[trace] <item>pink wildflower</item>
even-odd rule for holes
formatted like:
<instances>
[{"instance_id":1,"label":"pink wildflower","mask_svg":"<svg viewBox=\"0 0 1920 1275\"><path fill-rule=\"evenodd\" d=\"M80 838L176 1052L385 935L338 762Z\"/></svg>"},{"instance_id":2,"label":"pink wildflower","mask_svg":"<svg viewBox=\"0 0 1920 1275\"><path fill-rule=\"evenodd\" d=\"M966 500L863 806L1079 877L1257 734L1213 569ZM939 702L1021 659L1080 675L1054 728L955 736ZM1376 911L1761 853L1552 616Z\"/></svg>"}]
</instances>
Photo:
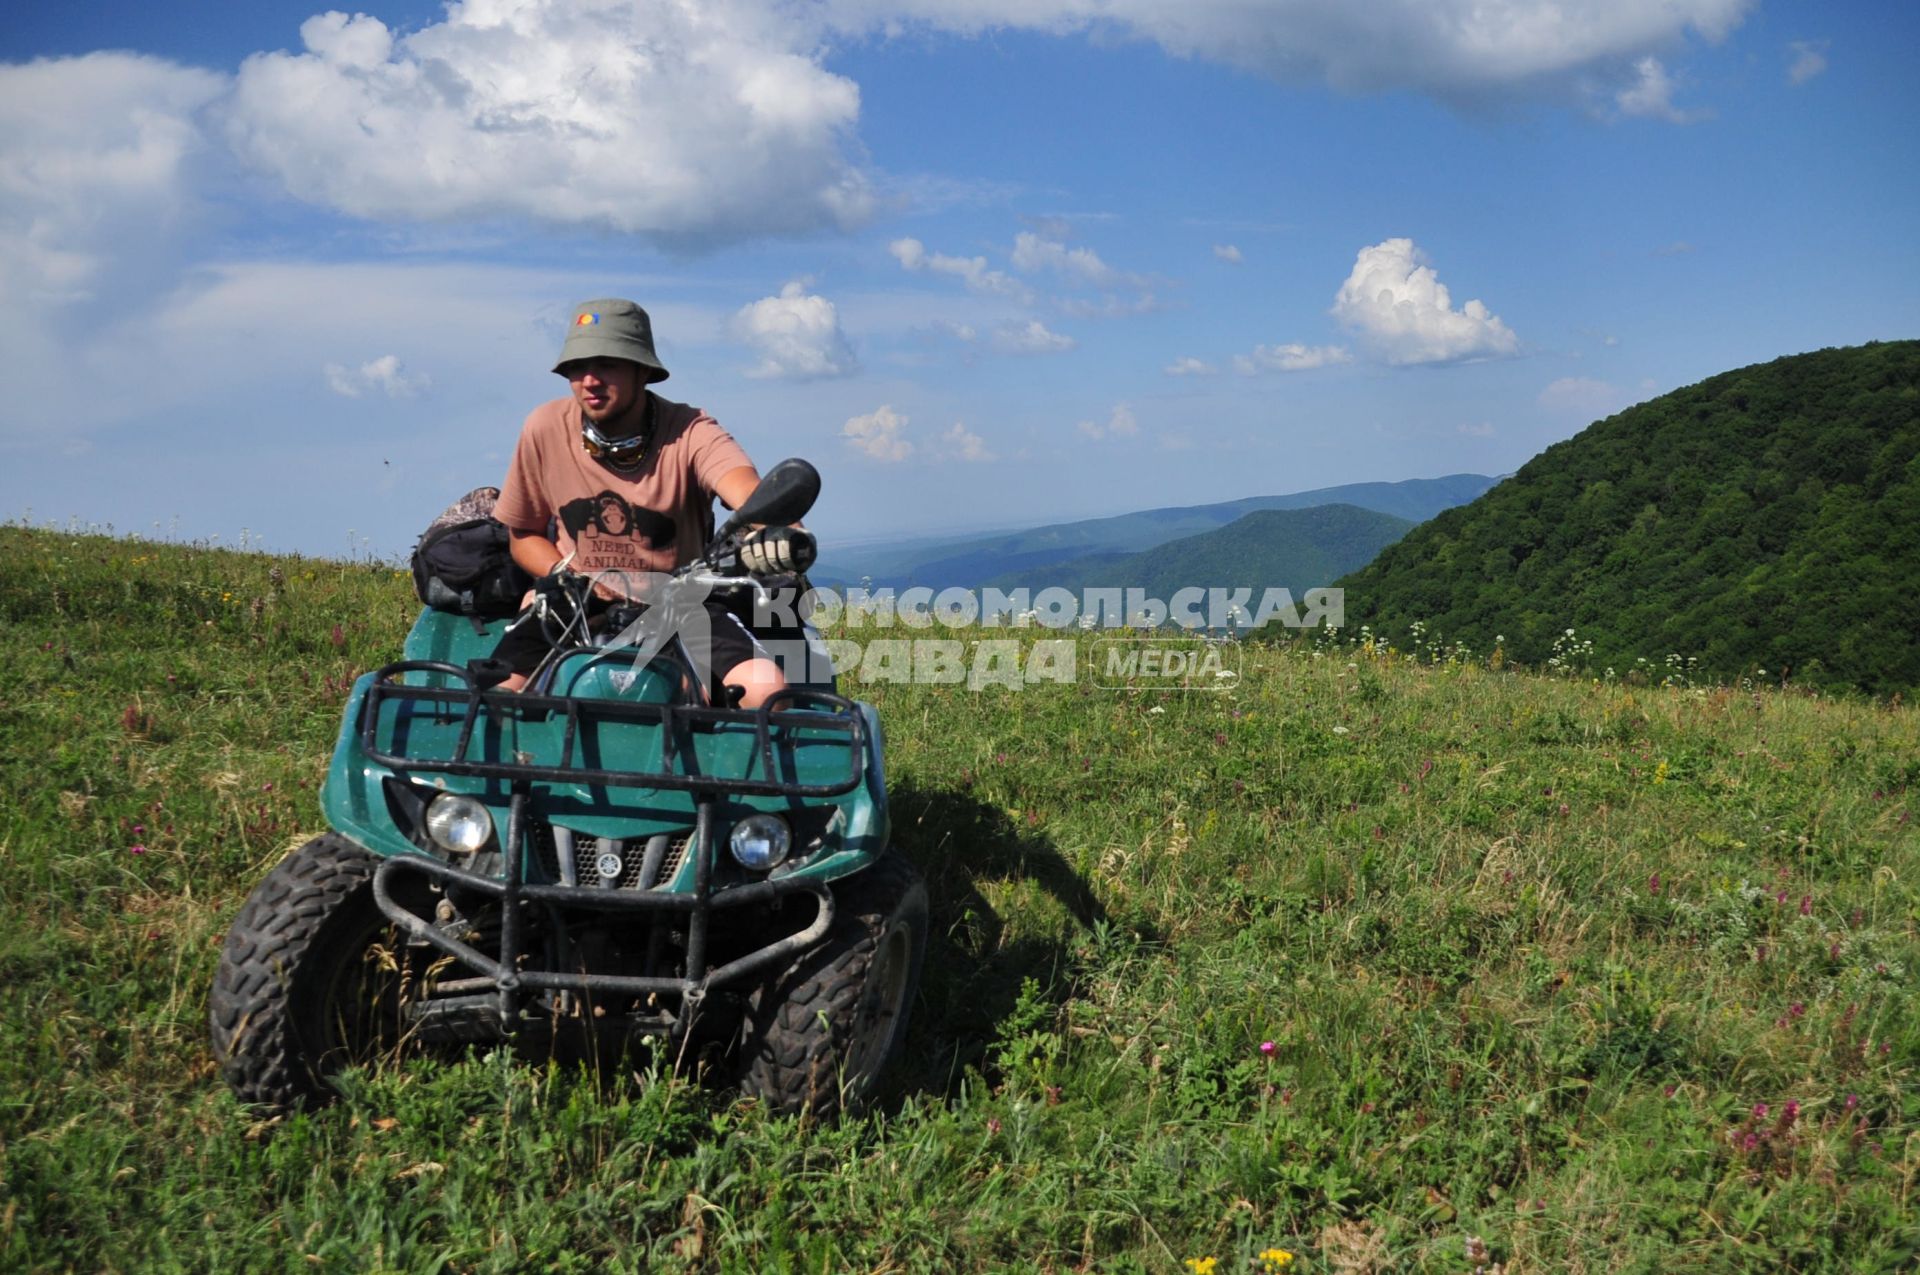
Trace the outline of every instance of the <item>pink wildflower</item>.
<instances>
[{"instance_id":1,"label":"pink wildflower","mask_svg":"<svg viewBox=\"0 0 1920 1275\"><path fill-rule=\"evenodd\" d=\"M1277 1046L1275 1042L1271 1040L1266 1040L1261 1043L1259 1047L1259 1052L1264 1056L1270 1058L1276 1054L1277 1050Z\"/></svg>"}]
</instances>

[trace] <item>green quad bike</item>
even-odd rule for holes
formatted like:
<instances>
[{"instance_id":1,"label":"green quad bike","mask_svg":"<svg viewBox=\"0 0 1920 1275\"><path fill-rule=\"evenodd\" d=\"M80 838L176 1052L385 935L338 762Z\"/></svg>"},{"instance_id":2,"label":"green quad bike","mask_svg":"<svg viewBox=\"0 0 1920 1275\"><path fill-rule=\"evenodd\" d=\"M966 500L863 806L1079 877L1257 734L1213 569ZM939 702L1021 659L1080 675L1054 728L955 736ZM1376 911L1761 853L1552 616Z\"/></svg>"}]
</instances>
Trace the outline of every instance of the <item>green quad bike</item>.
<instances>
[{"instance_id":1,"label":"green quad bike","mask_svg":"<svg viewBox=\"0 0 1920 1275\"><path fill-rule=\"evenodd\" d=\"M294 851L255 888L226 937L210 999L213 1048L227 1082L242 1100L278 1112L331 1101L339 1072L405 1051L507 1041L528 1054L613 1058L645 1036L664 1040L670 1061L716 1071L774 1110L824 1118L867 1105L902 1041L925 954L929 905L922 878L890 844L880 727L873 708L797 678L758 710L709 706L685 645L667 626L674 593L698 598L714 587L758 587L746 576L724 574L747 524L791 525L812 506L820 478L804 461L774 468L697 561L662 582L666 594L637 619L616 609L596 634L573 622L521 694L497 689L509 670L487 657L504 625L428 609L413 627L402 660L360 677L347 704L321 803L332 830ZM583 616L590 582L577 576L570 615Z\"/></svg>"}]
</instances>

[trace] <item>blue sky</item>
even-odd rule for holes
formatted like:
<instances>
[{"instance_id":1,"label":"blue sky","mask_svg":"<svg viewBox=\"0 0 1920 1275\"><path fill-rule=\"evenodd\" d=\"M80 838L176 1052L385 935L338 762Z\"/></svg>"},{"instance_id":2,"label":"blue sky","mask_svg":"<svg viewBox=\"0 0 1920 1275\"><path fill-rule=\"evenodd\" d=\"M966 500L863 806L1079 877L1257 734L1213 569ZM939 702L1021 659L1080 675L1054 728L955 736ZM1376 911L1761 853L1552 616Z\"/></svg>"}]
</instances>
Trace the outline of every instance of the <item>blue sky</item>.
<instances>
[{"instance_id":1,"label":"blue sky","mask_svg":"<svg viewBox=\"0 0 1920 1275\"><path fill-rule=\"evenodd\" d=\"M1013 525L1361 481L1508 471L1601 415L1722 370L1808 349L1920 335L1917 8L1724 0L1021 0L484 0L331 14L310 4L190 2L10 14L0 39L0 515L310 552L400 554L440 506L501 474L526 410L565 387L546 371L574 301L628 295L653 311L673 395L712 410L761 463L806 454L828 479L814 527L841 541Z\"/></svg>"}]
</instances>

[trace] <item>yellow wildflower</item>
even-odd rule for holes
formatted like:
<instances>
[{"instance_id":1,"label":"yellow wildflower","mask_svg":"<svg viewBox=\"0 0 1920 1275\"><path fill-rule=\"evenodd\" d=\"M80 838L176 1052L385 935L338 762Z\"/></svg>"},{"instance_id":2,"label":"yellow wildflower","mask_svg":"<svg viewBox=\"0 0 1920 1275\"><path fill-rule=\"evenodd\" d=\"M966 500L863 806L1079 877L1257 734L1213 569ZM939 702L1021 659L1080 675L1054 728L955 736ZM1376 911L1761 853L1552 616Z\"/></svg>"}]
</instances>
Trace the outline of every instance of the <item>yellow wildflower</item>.
<instances>
[{"instance_id":1,"label":"yellow wildflower","mask_svg":"<svg viewBox=\"0 0 1920 1275\"><path fill-rule=\"evenodd\" d=\"M1184 1264L1196 1275L1213 1275L1217 1264L1217 1259L1211 1256L1206 1257L1186 1259Z\"/></svg>"},{"instance_id":2,"label":"yellow wildflower","mask_svg":"<svg viewBox=\"0 0 1920 1275\"><path fill-rule=\"evenodd\" d=\"M1281 1271L1295 1260L1295 1255L1289 1251L1275 1247L1264 1250L1258 1255L1263 1271L1270 1272Z\"/></svg>"}]
</instances>

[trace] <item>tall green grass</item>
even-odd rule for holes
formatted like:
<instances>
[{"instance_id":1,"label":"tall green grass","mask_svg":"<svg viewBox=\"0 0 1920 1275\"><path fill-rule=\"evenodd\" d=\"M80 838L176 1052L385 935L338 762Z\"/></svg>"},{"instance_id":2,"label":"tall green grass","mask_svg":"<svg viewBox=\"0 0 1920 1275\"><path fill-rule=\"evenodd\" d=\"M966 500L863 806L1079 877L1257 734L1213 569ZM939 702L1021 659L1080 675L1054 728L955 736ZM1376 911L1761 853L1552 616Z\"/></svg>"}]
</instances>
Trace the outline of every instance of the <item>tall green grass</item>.
<instances>
[{"instance_id":1,"label":"tall green grass","mask_svg":"<svg viewBox=\"0 0 1920 1275\"><path fill-rule=\"evenodd\" d=\"M391 565L304 560L6 528L0 545L0 1267L25 1270L1184 1271L1200 1267L1321 1271L1911 1270L1920 1258L1920 933L1920 714L1909 707L1762 689L1635 686L1407 658L1380 644L1251 649L1227 693L864 685L886 720L897 841L931 878L932 957L892 1103L869 1120L808 1127L633 1063L635 1076L589 1077L496 1054L361 1074L332 1110L264 1125L233 1105L208 1060L203 1007L220 937L248 890L289 847L319 830L315 796L351 677L394 655L416 608Z\"/></svg>"}]
</instances>

